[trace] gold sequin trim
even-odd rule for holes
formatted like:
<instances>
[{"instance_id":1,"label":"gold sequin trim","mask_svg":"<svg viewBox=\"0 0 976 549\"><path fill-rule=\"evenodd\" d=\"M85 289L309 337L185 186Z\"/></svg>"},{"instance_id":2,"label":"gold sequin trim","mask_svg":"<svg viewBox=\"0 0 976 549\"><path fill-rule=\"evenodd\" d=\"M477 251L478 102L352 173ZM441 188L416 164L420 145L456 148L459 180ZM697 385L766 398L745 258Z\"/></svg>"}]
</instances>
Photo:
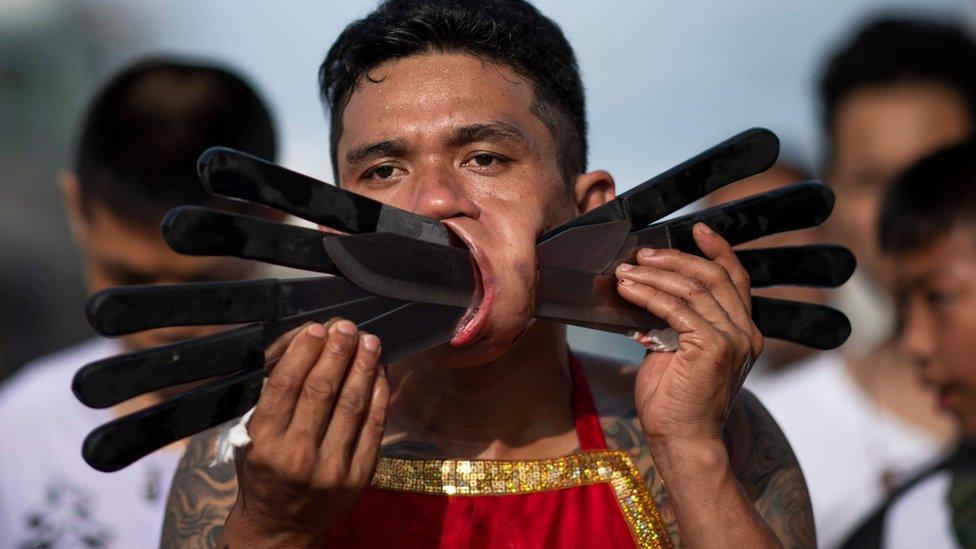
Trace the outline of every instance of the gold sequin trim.
<instances>
[{"instance_id":1,"label":"gold sequin trim","mask_svg":"<svg viewBox=\"0 0 976 549\"><path fill-rule=\"evenodd\" d=\"M381 489L451 496L469 496L523 494L601 483L610 484L638 547L647 548L671 548L671 543L662 519L646 485L626 453L618 450L602 450L575 453L561 458L519 461L473 460L417 460L380 458L372 482L373 486Z\"/></svg>"}]
</instances>

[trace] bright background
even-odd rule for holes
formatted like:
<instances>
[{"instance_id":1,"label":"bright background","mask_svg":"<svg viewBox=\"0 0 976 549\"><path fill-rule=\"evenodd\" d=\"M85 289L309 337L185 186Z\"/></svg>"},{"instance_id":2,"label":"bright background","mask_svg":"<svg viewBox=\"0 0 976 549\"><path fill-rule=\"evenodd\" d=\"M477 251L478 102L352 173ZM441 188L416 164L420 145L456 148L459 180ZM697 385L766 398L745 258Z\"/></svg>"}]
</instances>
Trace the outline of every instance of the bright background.
<instances>
[{"instance_id":1,"label":"bright background","mask_svg":"<svg viewBox=\"0 0 976 549\"><path fill-rule=\"evenodd\" d=\"M0 0L0 350L0 378L34 356L91 335L83 317L84 289L56 187L57 173L67 165L75 126L91 93L114 69L146 53L171 53L210 57L240 70L260 88L274 111L279 125L283 165L330 181L326 124L317 96L316 70L330 44L346 24L373 8L374 1L308 2L91 0L73 2L53 0ZM588 95L592 166L611 170L624 190L728 136L750 126L766 126L777 132L784 142L784 154L816 169L819 151L816 81L823 58L865 17L878 11L914 11L974 23L976 6L964 0L895 1L700 0L681 2L674 0L602 2L544 0L536 4L562 27L577 53ZM638 347L619 338L580 331L573 333L577 345L623 356L640 356Z\"/></svg>"}]
</instances>

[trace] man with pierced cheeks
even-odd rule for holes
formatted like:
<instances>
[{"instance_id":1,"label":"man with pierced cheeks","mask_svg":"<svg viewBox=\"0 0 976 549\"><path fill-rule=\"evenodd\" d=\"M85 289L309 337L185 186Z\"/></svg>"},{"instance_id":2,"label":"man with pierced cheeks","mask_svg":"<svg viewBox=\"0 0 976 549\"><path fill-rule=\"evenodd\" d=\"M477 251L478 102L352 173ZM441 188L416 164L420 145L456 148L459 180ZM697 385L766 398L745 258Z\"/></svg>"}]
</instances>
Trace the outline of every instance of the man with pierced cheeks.
<instances>
[{"instance_id":1,"label":"man with pierced cheeks","mask_svg":"<svg viewBox=\"0 0 976 549\"><path fill-rule=\"evenodd\" d=\"M450 343L385 366L376 363L382 342L343 319L307 326L277 342L270 354L281 353L248 426L251 443L236 455L236 465L211 466L214 432L194 438L171 489L163 546L281 547L364 546L578 546L813 547L815 543L807 487L787 441L757 399L740 389L741 373L762 349L763 340L750 318L749 280L726 241L701 224L693 232L705 258L670 250L646 250L616 270L620 295L668 322L678 333L677 351L649 353L638 366L570 352L562 325L531 320L536 276L535 241L544 231L614 198L614 180L605 170L587 171L583 91L573 53L558 27L522 0L465 1L389 1L343 31L319 71L323 96L332 112L331 154L338 184L346 189L442 221L472 254L482 275L483 300L468 312Z\"/></svg>"}]
</instances>

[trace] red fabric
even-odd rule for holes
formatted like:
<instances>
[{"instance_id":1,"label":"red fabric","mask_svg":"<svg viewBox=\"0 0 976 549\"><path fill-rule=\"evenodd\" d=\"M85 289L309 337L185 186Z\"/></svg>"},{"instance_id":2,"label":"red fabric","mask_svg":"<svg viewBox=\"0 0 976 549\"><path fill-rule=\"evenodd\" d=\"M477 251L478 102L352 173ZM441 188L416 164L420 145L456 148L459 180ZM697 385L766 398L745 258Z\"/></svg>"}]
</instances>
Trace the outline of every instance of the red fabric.
<instances>
[{"instance_id":1,"label":"red fabric","mask_svg":"<svg viewBox=\"0 0 976 549\"><path fill-rule=\"evenodd\" d=\"M327 547L384 547L493 548L585 548L634 547L634 540L610 485L603 483L535 493L494 496L447 496L385 490L369 487L345 520L331 531ZM570 355L570 367L573 389L573 408L576 429L582 451L607 449L588 385L578 361Z\"/></svg>"},{"instance_id":2,"label":"red fabric","mask_svg":"<svg viewBox=\"0 0 976 549\"><path fill-rule=\"evenodd\" d=\"M581 451L600 450L607 449L599 419L582 367L574 355L569 354L569 367L572 383L572 402L576 431L579 441Z\"/></svg>"},{"instance_id":3,"label":"red fabric","mask_svg":"<svg viewBox=\"0 0 976 549\"><path fill-rule=\"evenodd\" d=\"M370 548L393 547L456 548L581 548L635 547L634 540L609 484L595 484L553 491L497 496L450 496L388 491L371 487L366 490L349 517L330 532L328 547L361 547Z\"/></svg>"}]
</instances>

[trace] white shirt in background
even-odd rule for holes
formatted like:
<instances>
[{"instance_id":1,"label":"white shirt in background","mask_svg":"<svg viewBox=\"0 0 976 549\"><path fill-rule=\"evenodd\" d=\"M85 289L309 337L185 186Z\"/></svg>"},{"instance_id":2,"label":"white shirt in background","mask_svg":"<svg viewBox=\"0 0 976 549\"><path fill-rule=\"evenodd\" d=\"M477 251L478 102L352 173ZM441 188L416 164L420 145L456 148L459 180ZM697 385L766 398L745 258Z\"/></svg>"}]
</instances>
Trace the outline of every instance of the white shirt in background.
<instances>
[{"instance_id":1,"label":"white shirt in background","mask_svg":"<svg viewBox=\"0 0 976 549\"><path fill-rule=\"evenodd\" d=\"M886 514L884 525L883 541L885 549L950 549L959 547L954 533L948 499L948 493L951 481L951 474L947 471L940 471L923 480L911 488L892 503Z\"/></svg>"},{"instance_id":2,"label":"white shirt in background","mask_svg":"<svg viewBox=\"0 0 976 549\"><path fill-rule=\"evenodd\" d=\"M908 479L914 472L937 459L944 449L935 438L875 407L845 371L844 359L838 352L820 353L779 373L750 378L746 384L757 395L779 424L793 447L805 476L812 502L819 546L828 549L839 545L885 498L882 480L887 473L899 481Z\"/></svg>"},{"instance_id":3,"label":"white shirt in background","mask_svg":"<svg viewBox=\"0 0 976 549\"><path fill-rule=\"evenodd\" d=\"M81 456L82 440L92 429L115 418L110 409L98 410L87 408L75 399L70 387L73 375L83 364L118 353L121 349L116 341L99 339L83 343L28 364L0 388L0 548L141 548L158 546L169 485L180 458L179 452L161 450L115 473L98 472L85 463Z\"/></svg>"}]
</instances>

